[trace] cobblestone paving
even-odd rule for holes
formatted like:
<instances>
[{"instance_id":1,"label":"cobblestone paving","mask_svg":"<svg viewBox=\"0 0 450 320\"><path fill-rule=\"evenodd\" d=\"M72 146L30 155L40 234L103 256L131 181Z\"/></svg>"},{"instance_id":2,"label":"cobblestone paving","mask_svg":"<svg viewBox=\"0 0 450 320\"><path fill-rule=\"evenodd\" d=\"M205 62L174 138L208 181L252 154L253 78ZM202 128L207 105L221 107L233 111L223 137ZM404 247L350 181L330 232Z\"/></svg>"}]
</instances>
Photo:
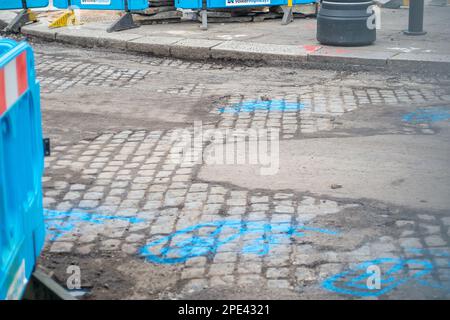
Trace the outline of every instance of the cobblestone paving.
<instances>
[{"instance_id":1,"label":"cobblestone paving","mask_svg":"<svg viewBox=\"0 0 450 320\"><path fill-rule=\"evenodd\" d=\"M211 109L211 113L220 114L222 118L218 125L219 128L234 128L238 129L253 128L275 127L280 129L283 138L291 138L298 133L313 133L319 131L326 131L334 129L334 119L346 112L355 110L362 105L384 105L415 104L444 101L448 101L449 97L444 89L391 89L342 87L315 85L311 85L296 89L296 94L285 94L271 97L269 101L260 98L248 97L244 95L237 95L229 97L224 104L228 107ZM427 124L421 124L423 133L431 132ZM270 103L274 101L284 103L284 107L275 107ZM414 131L410 126L403 131L408 132ZM253 111L245 106L253 104Z\"/></svg>"},{"instance_id":2,"label":"cobblestone paving","mask_svg":"<svg viewBox=\"0 0 450 320\"><path fill-rule=\"evenodd\" d=\"M235 65L229 65L209 62L209 63L196 62L177 59L168 58L148 57L141 57L135 56L130 58L129 60L140 64L161 67L168 67L180 70L221 70L244 71L249 69L245 66Z\"/></svg>"},{"instance_id":3,"label":"cobblestone paving","mask_svg":"<svg viewBox=\"0 0 450 320\"><path fill-rule=\"evenodd\" d=\"M96 64L76 59L68 59L62 56L43 54L37 53L35 58L38 77L42 87L42 93L51 93L53 92L60 93L76 85L114 87L130 87L135 82L143 80L150 75L155 74L155 72L124 68L119 68L115 66L104 64Z\"/></svg>"},{"instance_id":4,"label":"cobblestone paving","mask_svg":"<svg viewBox=\"0 0 450 320\"><path fill-rule=\"evenodd\" d=\"M392 209L397 215L394 219L387 214L363 215L360 202L339 201L285 190L249 190L197 179L203 148L213 141L205 139L192 150L193 158L183 157L185 145L179 138L177 129L149 130L100 131L96 139L80 141L73 145L54 146L52 155L46 159L46 174L44 178L44 205L47 210L48 238L46 250L53 255L70 253L77 256L94 257L113 252L149 260L148 269L160 264L176 264L178 268L169 275L176 278L176 294L181 296L213 287L258 284L262 287L302 291L307 287L317 291L322 281L362 262L380 258L401 259L424 259L431 264L430 271L422 279L424 287L437 291L440 297L450 297L450 272L449 256L450 218ZM432 86L421 86L416 83L394 88L388 86L350 85L354 79L350 76L342 80L334 79L326 86L320 83L323 79L315 79L315 84L291 87L256 84L247 88L220 89L218 71L231 73L250 72L252 68L193 63L176 60L137 57L131 62L143 64L142 70L132 67L121 68L73 59L69 62L61 56L56 59L45 54L38 54L36 59L44 93L59 92L82 85L137 86L141 80L154 81L154 89L172 95L221 96L209 109L210 114L217 115L217 121L205 124L204 128L234 129L265 128L279 128L283 139L299 138L298 135L334 130L336 118L365 106L390 106L450 102L449 90L438 81ZM213 72L210 84L201 73L193 75L188 84L178 75L171 76L170 68ZM404 133L434 134L427 124L404 124ZM420 268L410 260L397 272L404 277L412 277ZM158 80L172 76L173 86L158 85ZM356 223L351 217L355 212L361 215ZM354 223L360 227L349 227L348 223Z\"/></svg>"},{"instance_id":5,"label":"cobblestone paving","mask_svg":"<svg viewBox=\"0 0 450 320\"><path fill-rule=\"evenodd\" d=\"M264 90L257 89L254 94L237 94L229 96L229 91L211 84L207 85L201 82L193 82L189 79L175 85L165 85L160 89L157 84L153 89L157 92L173 95L197 97L214 94L222 94L226 97L220 101L221 105L211 108L211 114L219 114L223 118L216 127L225 129L234 128L239 129L272 127L280 129L282 139L289 139L298 134L332 130L335 126L334 119L346 112L355 110L362 105L384 105L415 104L446 101L450 100L446 87L421 88L416 85L411 88L405 87L392 89L387 87L358 87L350 85L344 86L346 81L332 81L326 87L322 84L302 85L294 87L272 87L270 97L264 94ZM118 68L112 65L89 62L81 58L66 59L62 56L40 53L36 53L36 65L43 93L60 93L74 86L130 87L138 82L155 75L165 76L172 69L182 70L238 72L248 70L248 67L184 61L160 58L134 57L129 60L144 65L148 65L151 69ZM299 107L283 110L267 107L239 112L243 104L267 102L279 101L290 104L296 103ZM424 82L447 85L447 80L407 76L407 80L416 80L415 84ZM421 128L424 133L431 132L425 123ZM404 132L415 132L413 128L406 126ZM226 112L220 111L225 108Z\"/></svg>"},{"instance_id":6,"label":"cobblestone paving","mask_svg":"<svg viewBox=\"0 0 450 320\"><path fill-rule=\"evenodd\" d=\"M320 217L336 215L346 208L359 208L357 203L344 203L287 192L244 190L196 180L195 175L199 165L179 157L182 144L171 136L174 132L123 131L118 133L106 133L91 141L83 141L71 147L56 147L53 155L46 160L47 174L45 178L45 207L62 213L62 218L50 227L58 236L48 245L51 253L69 252L84 255L100 252L120 251L128 255L137 255L142 247L153 243L150 253L162 263L172 263L169 258L184 257L179 251L164 252L164 248L176 246L178 242L189 247L187 256L192 258L181 261L177 277L183 285L183 292L191 292L212 286L242 284L256 282L269 288L293 288L318 282L355 264L380 257L389 258L426 256L429 252L416 250L438 248L443 253L431 259L436 265L430 279L448 290L450 282L447 256L449 244L450 220L446 218L439 219L430 215L409 216L409 220L399 220L395 222L398 231L395 236L383 236L370 242L358 238L355 233L339 230L346 226L321 222ZM202 254L191 256L192 250L202 248L189 240L200 236L215 242L234 236L220 246L212 245ZM164 237L200 224L198 230L189 230L173 239ZM71 212L86 212L89 216L79 223ZM117 217L99 224L95 215L101 214ZM220 221L231 223L235 227L222 228L217 232L218 226L214 223ZM329 246L336 241L342 242L336 249ZM296 230L288 236L280 236L292 229ZM252 223L261 223L260 227L252 227ZM66 182L76 180L74 184Z\"/></svg>"}]
</instances>

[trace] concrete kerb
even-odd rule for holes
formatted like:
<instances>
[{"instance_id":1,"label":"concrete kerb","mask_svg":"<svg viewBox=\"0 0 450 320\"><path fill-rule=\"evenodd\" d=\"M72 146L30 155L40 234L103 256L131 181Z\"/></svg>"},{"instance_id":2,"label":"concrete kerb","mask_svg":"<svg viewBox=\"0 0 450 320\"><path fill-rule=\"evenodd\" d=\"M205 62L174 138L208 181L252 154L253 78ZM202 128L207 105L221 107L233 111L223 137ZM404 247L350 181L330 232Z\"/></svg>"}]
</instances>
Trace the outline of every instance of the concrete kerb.
<instances>
[{"instance_id":1,"label":"concrete kerb","mask_svg":"<svg viewBox=\"0 0 450 320\"><path fill-rule=\"evenodd\" d=\"M175 43L170 46L170 54L172 57L184 59L191 59L200 60L211 59L211 49L223 43L223 41L216 40L200 39L183 39Z\"/></svg>"},{"instance_id":2,"label":"concrete kerb","mask_svg":"<svg viewBox=\"0 0 450 320\"><path fill-rule=\"evenodd\" d=\"M22 27L21 32L24 35L29 37L33 37L48 41L56 41L56 37L57 31L56 29L49 29L47 25L43 23L40 22Z\"/></svg>"},{"instance_id":3,"label":"concrete kerb","mask_svg":"<svg viewBox=\"0 0 450 320\"><path fill-rule=\"evenodd\" d=\"M308 62L325 63L345 63L355 65L383 66L386 66L389 58L393 57L397 53L393 53L380 51L363 50L353 51L339 50L326 48L322 48L317 51L309 54L308 55Z\"/></svg>"},{"instance_id":4,"label":"concrete kerb","mask_svg":"<svg viewBox=\"0 0 450 320\"><path fill-rule=\"evenodd\" d=\"M242 61L263 62L269 65L288 64L301 64L307 61L307 51L299 46L256 43L236 41L226 41L221 44L211 48L211 58L216 59L234 61Z\"/></svg>"},{"instance_id":5,"label":"concrete kerb","mask_svg":"<svg viewBox=\"0 0 450 320\"><path fill-rule=\"evenodd\" d=\"M170 56L170 46L184 39L183 38L173 37L146 36L141 37L127 42L126 48L131 51L159 56Z\"/></svg>"},{"instance_id":6,"label":"concrete kerb","mask_svg":"<svg viewBox=\"0 0 450 320\"><path fill-rule=\"evenodd\" d=\"M91 33L79 33L77 29L67 29L63 30L62 28L52 29L48 29L46 24L39 23L32 26L26 26L22 28L22 34L30 38L35 38L47 41L56 41L67 44L76 45L84 47L93 47L110 48L122 50L126 50L127 42L142 37L142 35L126 33L108 33L102 30L96 30L97 34L96 36L91 36Z\"/></svg>"},{"instance_id":7,"label":"concrete kerb","mask_svg":"<svg viewBox=\"0 0 450 320\"><path fill-rule=\"evenodd\" d=\"M446 55L430 54L423 54L417 53L413 54L409 53L400 53L388 59L388 66L396 69L409 70L420 72L425 71L432 71L442 73L450 73L450 56ZM417 57L422 57L425 59L417 59Z\"/></svg>"},{"instance_id":8,"label":"concrete kerb","mask_svg":"<svg viewBox=\"0 0 450 320\"><path fill-rule=\"evenodd\" d=\"M91 48L96 46L99 41L100 35L95 33L95 32L83 30L73 29L62 29L56 33L56 41L67 44L72 44L78 46Z\"/></svg>"},{"instance_id":9,"label":"concrete kerb","mask_svg":"<svg viewBox=\"0 0 450 320\"><path fill-rule=\"evenodd\" d=\"M97 47L124 50L144 54L193 60L214 60L250 63L262 63L268 65L282 65L310 67L314 68L318 66L341 69L360 67L364 69L378 68L386 68L410 71L427 69L438 72L450 71L450 59L442 55L393 53L381 51L372 51L368 48L352 49L323 47L313 52L307 51L301 46L233 41L198 39L192 39L179 37L146 36L130 33L107 33L104 25L100 24L85 30L73 28L69 29L49 29L45 23L37 23L22 28L22 33L26 36L39 38L43 40L60 42L85 47Z\"/></svg>"},{"instance_id":10,"label":"concrete kerb","mask_svg":"<svg viewBox=\"0 0 450 320\"><path fill-rule=\"evenodd\" d=\"M126 33L109 33L105 32L103 36L99 37L97 40L97 46L104 48L111 48L115 49L126 50L127 48L127 43L130 41L138 39L142 37L142 35Z\"/></svg>"}]
</instances>

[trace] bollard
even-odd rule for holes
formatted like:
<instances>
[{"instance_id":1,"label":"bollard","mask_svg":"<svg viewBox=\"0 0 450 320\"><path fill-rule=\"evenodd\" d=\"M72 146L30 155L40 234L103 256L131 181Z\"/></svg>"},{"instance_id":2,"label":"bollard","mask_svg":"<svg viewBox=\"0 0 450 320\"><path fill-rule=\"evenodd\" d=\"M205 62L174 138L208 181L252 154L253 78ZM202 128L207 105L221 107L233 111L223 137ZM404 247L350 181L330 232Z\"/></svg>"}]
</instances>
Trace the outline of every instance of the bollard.
<instances>
[{"instance_id":1,"label":"bollard","mask_svg":"<svg viewBox=\"0 0 450 320\"><path fill-rule=\"evenodd\" d=\"M409 35L423 35L427 33L423 29L424 4L424 0L410 0L409 9L409 13L408 30L404 30L404 34Z\"/></svg>"},{"instance_id":2,"label":"bollard","mask_svg":"<svg viewBox=\"0 0 450 320\"><path fill-rule=\"evenodd\" d=\"M342 46L363 46L372 44L376 39L376 25L372 25L376 13L374 10L374 4L372 1L356 0L337 0L327 1L323 0L317 15L317 32L316 37L320 44Z\"/></svg>"}]
</instances>

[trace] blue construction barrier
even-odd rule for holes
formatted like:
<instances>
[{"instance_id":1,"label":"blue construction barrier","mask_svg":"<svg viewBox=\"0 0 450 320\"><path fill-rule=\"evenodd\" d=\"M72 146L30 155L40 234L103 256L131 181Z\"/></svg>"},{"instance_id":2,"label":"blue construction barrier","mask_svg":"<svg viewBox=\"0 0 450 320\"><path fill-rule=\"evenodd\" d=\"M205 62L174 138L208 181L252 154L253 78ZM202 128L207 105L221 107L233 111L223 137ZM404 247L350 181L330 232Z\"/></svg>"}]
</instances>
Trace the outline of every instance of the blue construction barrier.
<instances>
[{"instance_id":1,"label":"blue construction barrier","mask_svg":"<svg viewBox=\"0 0 450 320\"><path fill-rule=\"evenodd\" d=\"M0 2L0 10L22 9L31 8L38 8L47 7L49 4L49 0L25 0L25 5L27 6L22 5L24 4L22 0L3 0L1 1Z\"/></svg>"},{"instance_id":2,"label":"blue construction barrier","mask_svg":"<svg viewBox=\"0 0 450 320\"><path fill-rule=\"evenodd\" d=\"M219 8L232 8L255 7L280 6L284 6L288 5L288 0L206 0L206 9ZM175 4L177 8L188 9L202 9L203 4L203 0L176 0ZM316 1L313 0L292 0L292 5L312 3Z\"/></svg>"},{"instance_id":3,"label":"blue construction barrier","mask_svg":"<svg viewBox=\"0 0 450 320\"><path fill-rule=\"evenodd\" d=\"M36 14L31 11L31 8L41 8L49 6L49 0L0 0L0 10L5 10L22 9L12 21L8 25L5 29L5 32L10 33L18 33L23 26L29 23L37 22L38 20Z\"/></svg>"},{"instance_id":4,"label":"blue construction barrier","mask_svg":"<svg viewBox=\"0 0 450 320\"><path fill-rule=\"evenodd\" d=\"M224 9L251 8L262 7L281 6L283 12L282 23L283 25L288 24L294 20L293 12L293 6L301 4L311 4L316 3L316 0L175 0L175 7L182 9L194 9L200 10L200 16L202 24L201 28L206 30L208 26L208 16L207 9Z\"/></svg>"},{"instance_id":5,"label":"blue construction barrier","mask_svg":"<svg viewBox=\"0 0 450 320\"><path fill-rule=\"evenodd\" d=\"M144 10L148 8L149 6L148 0L54 0L53 4L56 8L65 9L69 9L73 12L74 9L89 10L120 10L125 11L125 14L117 21L112 24L107 30L109 32L121 31L139 27L140 26L134 23L132 15L132 11ZM65 21L68 19L63 16L61 18L64 22L60 26L66 25ZM59 25L57 22L55 25Z\"/></svg>"},{"instance_id":6,"label":"blue construction barrier","mask_svg":"<svg viewBox=\"0 0 450 320\"><path fill-rule=\"evenodd\" d=\"M45 238L45 233L42 198L42 178L44 167L44 153L41 122L40 101L40 88L36 78L32 48L25 42L18 43L7 39L0 39L0 299L20 299L27 283L35 267L36 261L44 244Z\"/></svg>"},{"instance_id":7,"label":"blue construction barrier","mask_svg":"<svg viewBox=\"0 0 450 320\"><path fill-rule=\"evenodd\" d=\"M149 5L148 0L127 0L129 1L121 0L54 0L53 4L56 8L65 9L70 8L68 7L73 6L79 9L102 10L131 10L129 11L138 10L142 10L147 9Z\"/></svg>"}]
</instances>

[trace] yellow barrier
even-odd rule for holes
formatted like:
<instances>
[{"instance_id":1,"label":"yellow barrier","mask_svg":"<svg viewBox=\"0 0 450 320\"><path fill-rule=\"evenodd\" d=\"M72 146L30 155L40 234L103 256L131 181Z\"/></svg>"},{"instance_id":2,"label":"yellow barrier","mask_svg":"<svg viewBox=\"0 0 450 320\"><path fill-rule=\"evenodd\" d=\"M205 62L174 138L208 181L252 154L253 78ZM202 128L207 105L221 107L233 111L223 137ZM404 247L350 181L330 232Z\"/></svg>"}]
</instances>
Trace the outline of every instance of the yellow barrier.
<instances>
[{"instance_id":1,"label":"yellow barrier","mask_svg":"<svg viewBox=\"0 0 450 320\"><path fill-rule=\"evenodd\" d=\"M49 24L49 28L56 28L65 27L71 25L79 25L81 24L77 16L74 11L75 10L70 10L66 12L65 12L58 17Z\"/></svg>"}]
</instances>

